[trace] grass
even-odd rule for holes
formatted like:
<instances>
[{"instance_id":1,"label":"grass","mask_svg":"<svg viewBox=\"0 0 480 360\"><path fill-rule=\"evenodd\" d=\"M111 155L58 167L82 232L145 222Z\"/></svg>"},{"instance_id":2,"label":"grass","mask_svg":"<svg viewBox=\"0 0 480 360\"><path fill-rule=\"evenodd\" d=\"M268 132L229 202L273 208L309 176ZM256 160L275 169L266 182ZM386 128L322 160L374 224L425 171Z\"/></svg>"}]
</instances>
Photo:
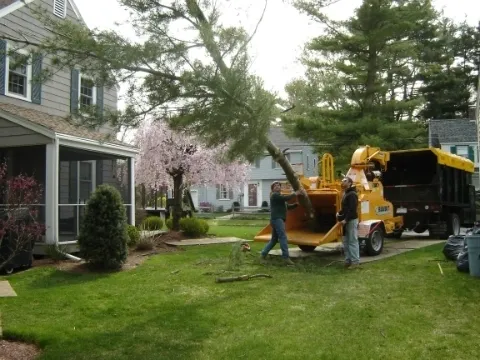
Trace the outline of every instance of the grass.
<instances>
[{"instance_id":1,"label":"grass","mask_svg":"<svg viewBox=\"0 0 480 360\"><path fill-rule=\"evenodd\" d=\"M478 339L480 322L476 321L480 294L480 281L456 271L454 263L442 263L444 277L440 273L435 260L441 258L441 244L365 265L363 270L348 272L334 265L326 267L326 260L311 258L299 260L295 268L282 267L276 258L263 267L257 261L258 252L264 244L253 243L251 256L246 256L239 272L225 272L218 276L260 273L269 273L274 278L216 285L214 273L226 269L232 245L198 246L181 252L155 256L135 270L110 275L70 274L48 268L35 268L8 278L19 297L0 299L5 336L36 341L44 350L41 359L199 359L473 359L479 356Z\"/></svg>"},{"instance_id":2,"label":"grass","mask_svg":"<svg viewBox=\"0 0 480 360\"><path fill-rule=\"evenodd\" d=\"M248 240L252 240L257 233L262 229L262 227L244 226L237 226L233 227L218 225L210 225L209 235L214 235L218 237L237 237Z\"/></svg>"},{"instance_id":3,"label":"grass","mask_svg":"<svg viewBox=\"0 0 480 360\"><path fill-rule=\"evenodd\" d=\"M257 213L252 212L252 213L233 213L233 219L240 220L255 220L268 221L270 216L270 212L265 212ZM223 212L221 213L196 213L195 216L200 218L209 219L217 219L221 218L225 219L226 216L232 216L232 213Z\"/></svg>"},{"instance_id":4,"label":"grass","mask_svg":"<svg viewBox=\"0 0 480 360\"><path fill-rule=\"evenodd\" d=\"M227 219L215 220L209 219L211 220L207 220L211 225L226 226L251 226L264 228L262 227L266 226L269 222L269 220L247 220Z\"/></svg>"}]
</instances>

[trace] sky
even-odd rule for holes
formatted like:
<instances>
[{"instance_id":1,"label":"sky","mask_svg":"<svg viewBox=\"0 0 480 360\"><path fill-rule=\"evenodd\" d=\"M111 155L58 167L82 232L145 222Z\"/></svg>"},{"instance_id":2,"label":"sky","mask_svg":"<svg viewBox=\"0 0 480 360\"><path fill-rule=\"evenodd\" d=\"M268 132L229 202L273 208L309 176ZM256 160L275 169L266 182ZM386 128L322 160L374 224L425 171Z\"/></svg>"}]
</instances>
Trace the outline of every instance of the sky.
<instances>
[{"instance_id":1,"label":"sky","mask_svg":"<svg viewBox=\"0 0 480 360\"><path fill-rule=\"evenodd\" d=\"M306 16L301 14L284 0L268 0L267 9L263 20L251 44L252 49L251 54L254 60L252 70L264 80L267 88L278 93L282 93L286 84L294 78L302 75L304 70L298 59L305 43L319 32L319 27ZM115 29L115 23L125 21L128 17L127 12L119 5L117 0L74 0L88 26L92 28L109 29ZM241 24L252 33L262 12L265 0L218 0L224 3L222 9L224 13L223 22L233 24ZM436 9L444 9L445 15L459 21L466 20L473 25L477 24L480 19L480 0L433 0ZM326 13L334 19L342 19L351 16L354 10L361 4L361 0L341 0L337 3L325 9ZM120 28L124 34L134 39L135 35L128 26L124 26Z\"/></svg>"},{"instance_id":2,"label":"sky","mask_svg":"<svg viewBox=\"0 0 480 360\"><path fill-rule=\"evenodd\" d=\"M262 78L267 89L283 96L285 85L295 78L303 76L304 70L298 59L302 52L302 48L307 41L319 34L322 29L305 15L301 14L289 4L289 0L268 0L266 12L256 34L251 43L251 55L253 59L252 71ZM119 4L117 0L74 0L89 28L110 29L119 29L121 33L133 40L135 35L132 29L127 25L117 27L116 23L125 22L128 18L128 14ZM252 33L262 13L264 5L264 0L217 0L222 6L222 20L225 24L236 25L240 24ZM464 20L475 26L480 20L480 0L433 0L434 6L439 10L443 10L445 15L459 22ZM341 0L335 4L325 9L325 13L332 18L338 20L348 18L360 4L363 0ZM122 93L123 87L121 87L119 102L119 108L123 107Z\"/></svg>"}]
</instances>

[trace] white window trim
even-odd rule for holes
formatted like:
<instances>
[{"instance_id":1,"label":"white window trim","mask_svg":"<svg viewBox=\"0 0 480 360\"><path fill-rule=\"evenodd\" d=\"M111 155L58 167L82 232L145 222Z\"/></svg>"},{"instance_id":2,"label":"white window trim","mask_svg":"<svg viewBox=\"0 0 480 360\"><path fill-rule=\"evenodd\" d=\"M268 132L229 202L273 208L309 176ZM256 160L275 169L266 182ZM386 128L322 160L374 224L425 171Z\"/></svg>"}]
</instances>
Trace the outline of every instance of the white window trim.
<instances>
[{"instance_id":1,"label":"white window trim","mask_svg":"<svg viewBox=\"0 0 480 360\"><path fill-rule=\"evenodd\" d=\"M223 201L229 201L234 200L229 198L230 189L229 189L224 185L220 184L222 185L219 185L220 189L219 190L219 198L216 200ZM226 197L222 197L224 191L226 193Z\"/></svg>"},{"instance_id":2,"label":"white window trim","mask_svg":"<svg viewBox=\"0 0 480 360\"><path fill-rule=\"evenodd\" d=\"M31 102L32 90L32 66L30 62L27 63L27 92L26 97L18 94L9 92L8 87L9 80L10 74L10 57L8 54L11 48L11 46L8 42L6 48L7 53L6 60L5 73L6 71L5 78L5 95L9 97L20 99L26 101ZM19 49L14 52L24 55L29 55L28 51L24 49Z\"/></svg>"},{"instance_id":3,"label":"white window trim","mask_svg":"<svg viewBox=\"0 0 480 360\"><path fill-rule=\"evenodd\" d=\"M67 9L68 5L67 0L64 0L64 7L62 16L59 16L55 11L55 6L58 0L53 0L53 7L52 11L54 15L60 18L61 18L65 19L67 14Z\"/></svg>"},{"instance_id":4,"label":"white window trim","mask_svg":"<svg viewBox=\"0 0 480 360\"><path fill-rule=\"evenodd\" d=\"M253 162L253 163L250 164L250 167L253 169L257 169L261 168L261 164L262 158L259 159L258 164L259 166L257 167L256 165L257 161L257 157Z\"/></svg>"},{"instance_id":5,"label":"white window trim","mask_svg":"<svg viewBox=\"0 0 480 360\"><path fill-rule=\"evenodd\" d=\"M81 73L79 73L78 88L78 109L81 109L81 84L82 78L87 80L91 80L94 81L91 78ZM97 95L97 87L94 85L92 89L92 105L96 105Z\"/></svg>"},{"instance_id":6,"label":"white window trim","mask_svg":"<svg viewBox=\"0 0 480 360\"><path fill-rule=\"evenodd\" d=\"M457 146L456 147L456 154L459 156L463 157L467 159L469 158L469 146L467 145L459 145Z\"/></svg>"}]
</instances>

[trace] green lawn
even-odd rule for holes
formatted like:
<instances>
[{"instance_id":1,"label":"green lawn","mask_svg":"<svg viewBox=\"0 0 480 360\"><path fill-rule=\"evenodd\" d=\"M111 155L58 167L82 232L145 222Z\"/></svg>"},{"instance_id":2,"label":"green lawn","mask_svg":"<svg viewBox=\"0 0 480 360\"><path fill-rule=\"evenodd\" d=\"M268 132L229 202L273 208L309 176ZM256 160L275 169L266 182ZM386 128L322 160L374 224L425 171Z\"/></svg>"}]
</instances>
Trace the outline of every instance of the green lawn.
<instances>
[{"instance_id":1,"label":"green lawn","mask_svg":"<svg viewBox=\"0 0 480 360\"><path fill-rule=\"evenodd\" d=\"M265 267L255 260L263 244L253 243L251 256L247 256L239 271L220 275L268 273L274 278L223 284L215 284L215 272L225 270L232 245L185 247L186 251L154 256L135 270L109 275L69 274L49 268L37 268L11 276L9 280L18 294L17 298L0 298L5 336L28 339L37 342L44 350L42 359L199 359L474 359L479 357L478 336L480 329L478 318L478 305L480 297L480 281L458 272L453 263L442 262L444 277L440 273L435 259L442 259L441 246L437 245L366 265L359 271L347 271L316 258L300 259L295 268L284 267L274 258Z\"/></svg>"},{"instance_id":2,"label":"green lawn","mask_svg":"<svg viewBox=\"0 0 480 360\"><path fill-rule=\"evenodd\" d=\"M231 220L209 220L208 222L210 226L209 234L214 235L218 237L228 237L232 236L237 237L244 239L253 240L254 236L264 227L268 224L268 220L237 220L233 219Z\"/></svg>"}]
</instances>

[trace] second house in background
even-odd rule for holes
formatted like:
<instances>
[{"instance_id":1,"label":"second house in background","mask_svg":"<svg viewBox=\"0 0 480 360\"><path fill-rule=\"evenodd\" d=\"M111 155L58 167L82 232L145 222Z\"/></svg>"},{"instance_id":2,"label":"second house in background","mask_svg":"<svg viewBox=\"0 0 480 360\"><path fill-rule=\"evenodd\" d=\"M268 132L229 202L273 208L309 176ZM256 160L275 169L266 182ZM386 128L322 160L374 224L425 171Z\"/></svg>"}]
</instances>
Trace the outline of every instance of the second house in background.
<instances>
[{"instance_id":1,"label":"second house in background","mask_svg":"<svg viewBox=\"0 0 480 360\"><path fill-rule=\"evenodd\" d=\"M472 182L476 190L480 190L478 173L479 169L479 162L477 146L477 128L474 115L474 109L472 109L470 119L451 119L429 120L429 146L440 148L445 151L470 159L475 165L475 171L472 177Z\"/></svg>"},{"instance_id":2,"label":"second house in background","mask_svg":"<svg viewBox=\"0 0 480 360\"><path fill-rule=\"evenodd\" d=\"M267 152L265 155L256 159L255 163L251 163L251 171L247 183L240 189L231 189L223 185L200 187L192 187L191 190L193 200L196 208L206 206L212 206L217 210L222 206L224 211L232 207L233 202L237 201L245 210L249 208L253 210L261 207L263 201L266 201L270 206L270 186L273 181L277 180L282 181L286 179L283 169L272 158ZM297 139L287 137L281 126L272 126L269 133L269 137L275 145L285 152L286 157L295 169L306 176L313 176L318 174L317 156L313 152L311 146Z\"/></svg>"}]
</instances>

